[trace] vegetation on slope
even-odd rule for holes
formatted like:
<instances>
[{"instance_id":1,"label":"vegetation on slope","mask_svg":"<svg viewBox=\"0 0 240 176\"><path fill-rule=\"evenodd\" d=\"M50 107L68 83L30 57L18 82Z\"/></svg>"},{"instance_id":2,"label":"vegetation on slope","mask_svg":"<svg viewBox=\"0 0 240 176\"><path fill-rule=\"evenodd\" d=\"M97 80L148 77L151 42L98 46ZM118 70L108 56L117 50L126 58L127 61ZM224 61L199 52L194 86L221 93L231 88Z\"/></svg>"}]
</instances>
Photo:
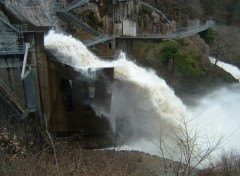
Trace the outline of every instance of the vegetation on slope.
<instances>
[{"instance_id":1,"label":"vegetation on slope","mask_svg":"<svg viewBox=\"0 0 240 176\"><path fill-rule=\"evenodd\" d=\"M217 35L216 31L214 29L210 28L207 29L207 30L200 33L200 37L203 38L203 39L206 43L210 45L213 44Z\"/></svg>"},{"instance_id":2,"label":"vegetation on slope","mask_svg":"<svg viewBox=\"0 0 240 176\"><path fill-rule=\"evenodd\" d=\"M230 82L234 82L235 80L230 74L225 72L223 69L216 67L212 64L210 62L208 58L208 47L204 41L199 37L193 37L189 40L185 39L177 40L170 40L157 43L149 42L138 42L134 45L132 54L139 60L140 64L150 67L157 71L157 73L167 81L169 85L173 87L176 90L177 94L193 93L201 89L209 88L209 85Z\"/></svg>"}]
</instances>

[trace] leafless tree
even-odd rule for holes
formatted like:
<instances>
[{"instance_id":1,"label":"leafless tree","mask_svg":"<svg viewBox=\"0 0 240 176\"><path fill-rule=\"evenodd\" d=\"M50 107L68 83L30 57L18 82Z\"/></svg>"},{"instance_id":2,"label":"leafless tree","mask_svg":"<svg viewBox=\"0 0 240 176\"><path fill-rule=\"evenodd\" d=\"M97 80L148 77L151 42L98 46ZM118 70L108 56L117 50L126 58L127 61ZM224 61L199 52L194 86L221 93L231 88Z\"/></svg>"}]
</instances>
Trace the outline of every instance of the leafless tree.
<instances>
[{"instance_id":1,"label":"leafless tree","mask_svg":"<svg viewBox=\"0 0 240 176\"><path fill-rule=\"evenodd\" d=\"M215 169L216 167L216 172L217 172L219 176L235 176L240 175L240 154L236 151L232 150L227 152L225 150L221 155L219 160L216 164Z\"/></svg>"},{"instance_id":2,"label":"leafless tree","mask_svg":"<svg viewBox=\"0 0 240 176\"><path fill-rule=\"evenodd\" d=\"M200 128L200 124L196 124L194 119L192 120L188 120L185 118L179 118L179 127L175 127L171 129L171 134L167 137L171 136L171 144L168 139L167 143L162 132L160 131L157 136L159 141L159 148L164 161L165 175L168 175L170 171L172 175L179 176L189 176L196 175L197 171L202 167L211 156L212 153L219 149L224 140L223 137L211 136L205 130L206 129ZM169 160L166 158L171 159L172 163L167 165L166 160L169 164Z\"/></svg>"},{"instance_id":3,"label":"leafless tree","mask_svg":"<svg viewBox=\"0 0 240 176\"><path fill-rule=\"evenodd\" d=\"M114 147L115 148L120 147L128 141L133 134L133 130L129 127L129 123L128 119L126 115L119 115L115 117L115 121L114 123L115 125L113 130L112 139Z\"/></svg>"}]
</instances>

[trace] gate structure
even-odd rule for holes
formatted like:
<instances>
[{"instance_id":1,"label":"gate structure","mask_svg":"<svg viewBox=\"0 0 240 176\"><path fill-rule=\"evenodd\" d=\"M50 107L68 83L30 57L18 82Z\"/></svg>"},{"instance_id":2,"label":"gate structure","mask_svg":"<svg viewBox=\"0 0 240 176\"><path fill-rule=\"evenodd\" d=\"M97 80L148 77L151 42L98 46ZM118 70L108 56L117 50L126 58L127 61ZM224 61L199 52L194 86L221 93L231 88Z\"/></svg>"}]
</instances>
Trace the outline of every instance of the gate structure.
<instances>
[{"instance_id":1,"label":"gate structure","mask_svg":"<svg viewBox=\"0 0 240 176\"><path fill-rule=\"evenodd\" d=\"M93 136L105 137L109 134L110 128L107 120L104 116L95 113L97 107L105 110L105 114L109 113L111 101L111 85L113 81L113 68L98 68L96 72L89 68L89 72L94 75L94 79L88 79L74 68L68 65L58 62L56 58L47 57L44 47L44 35L52 26L35 26L26 20L23 21L17 16L0 1L1 8L3 9L0 14L0 24L1 28L0 43L0 93L1 99L8 103L13 110L19 120L24 120L33 115L37 118L46 117L52 129L56 134L63 135L69 135L79 133L85 136ZM14 26L13 22L19 24ZM99 144L95 140L94 144ZM39 2L35 5L39 6Z\"/></svg>"}]
</instances>

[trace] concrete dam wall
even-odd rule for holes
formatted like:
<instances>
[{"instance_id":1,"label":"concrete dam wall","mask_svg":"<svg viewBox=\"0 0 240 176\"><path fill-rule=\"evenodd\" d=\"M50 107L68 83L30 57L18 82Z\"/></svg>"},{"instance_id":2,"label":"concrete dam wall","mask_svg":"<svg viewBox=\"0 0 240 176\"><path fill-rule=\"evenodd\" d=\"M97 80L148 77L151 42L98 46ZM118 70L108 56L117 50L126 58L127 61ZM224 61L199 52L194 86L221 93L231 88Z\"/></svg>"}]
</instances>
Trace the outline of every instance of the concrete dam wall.
<instances>
[{"instance_id":1,"label":"concrete dam wall","mask_svg":"<svg viewBox=\"0 0 240 176\"><path fill-rule=\"evenodd\" d=\"M89 67L89 73L94 74L97 79L90 79L86 77L73 67L59 62L50 54L47 55L44 46L44 36L51 27L53 23L46 13L41 13L41 5L42 1L38 1L37 5L28 5L24 11L27 1L21 4L20 1L0 1L2 15L4 14L5 19L1 18L0 22L1 26L5 26L1 30L5 35L1 37L0 44L0 86L1 98L5 101L18 112L20 120L24 120L33 115L37 118L46 117L49 123L51 128L55 134L62 135L70 135L78 133L84 136L95 136L106 137L110 132L109 122L102 116L95 114L93 105L101 104L106 108L106 112L110 111L111 101L111 93L106 85L112 84L114 68L101 68L93 72ZM25 30L19 30L23 28L16 28L16 24L26 26ZM37 7L39 13L34 13ZM20 16L18 12L22 12Z\"/></svg>"}]
</instances>

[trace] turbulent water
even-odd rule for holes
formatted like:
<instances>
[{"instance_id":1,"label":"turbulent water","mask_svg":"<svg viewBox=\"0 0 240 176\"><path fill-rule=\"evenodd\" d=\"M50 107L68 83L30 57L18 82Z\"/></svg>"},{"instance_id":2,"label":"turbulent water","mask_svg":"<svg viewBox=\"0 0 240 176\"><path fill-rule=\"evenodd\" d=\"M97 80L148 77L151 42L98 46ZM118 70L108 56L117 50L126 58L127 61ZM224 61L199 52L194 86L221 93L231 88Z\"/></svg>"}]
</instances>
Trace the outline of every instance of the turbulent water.
<instances>
[{"instance_id":1,"label":"turbulent water","mask_svg":"<svg viewBox=\"0 0 240 176\"><path fill-rule=\"evenodd\" d=\"M218 64L216 65L222 68L226 71L230 73L234 78L239 80L240 82L240 72L239 68L230 64L229 64L219 61L218 60L216 64ZM210 60L214 65L216 61L216 58L213 57L209 57Z\"/></svg>"},{"instance_id":2,"label":"turbulent water","mask_svg":"<svg viewBox=\"0 0 240 176\"><path fill-rule=\"evenodd\" d=\"M117 83L115 84L121 84L122 88L117 87L119 86L114 86L117 91L114 90L113 97L113 104L118 103L116 102L121 100L119 98L129 93L127 91L131 91L136 94L131 98L136 99L134 101L140 105L136 107L139 110L144 109L145 112L149 112L154 114L161 118L165 118L167 120L172 120L171 117L175 117L182 115L186 112L185 107L182 103L180 99L174 95L174 91L168 86L164 80L160 78L155 74L153 70L147 70L143 68L138 66L134 63L127 60L125 54L121 53L117 59L117 60L110 62L103 61L98 58L88 51L86 47L79 41L70 36L55 33L54 31L50 31L50 32L45 38L45 48L53 54L58 60L62 62L73 66L80 70L84 70L86 68L96 68L111 67L115 67L114 77L119 80L123 81L125 84ZM126 91L121 95L115 95L120 93L121 91ZM120 110L126 113L127 109ZM124 89L124 86L129 88L127 90ZM127 96L130 100L131 95ZM115 102L115 98L119 99ZM137 113L135 109L135 113ZM119 114L120 116L123 114Z\"/></svg>"},{"instance_id":3,"label":"turbulent water","mask_svg":"<svg viewBox=\"0 0 240 176\"><path fill-rule=\"evenodd\" d=\"M223 134L226 140L224 143L224 149L230 149L232 148L240 150L239 136L240 138L240 84L235 84L233 85L225 86L218 89L206 95L198 100L199 103L197 107L193 107L195 108L191 110L195 114L199 114L197 118L202 123L210 128L212 135L218 135Z\"/></svg>"},{"instance_id":4,"label":"turbulent water","mask_svg":"<svg viewBox=\"0 0 240 176\"><path fill-rule=\"evenodd\" d=\"M237 117L240 113L238 109L240 100L239 85L228 88L218 90L201 98L197 107L186 107L177 96L175 96L174 91L168 86L164 80L156 75L153 70L148 70L137 65L134 62L127 60L126 55L122 52L116 60L110 62L102 61L90 52L87 49L81 42L72 37L50 31L45 37L45 48L61 62L71 65L80 71L83 71L87 68L115 67L114 72L115 81L113 85L112 96L112 104L111 111L108 115L109 120L116 135L114 135L117 145L123 148L128 148L148 152L153 154L160 155L159 143L159 139L164 138L165 143L174 150L177 146L172 143L173 137L180 137L180 130L183 122L197 116L199 120L206 123L210 130L211 127L218 128L220 133L222 132L231 137L227 138L230 140L236 136L240 136L239 131L235 131L240 123ZM192 125L191 130L194 129Z\"/></svg>"}]
</instances>

